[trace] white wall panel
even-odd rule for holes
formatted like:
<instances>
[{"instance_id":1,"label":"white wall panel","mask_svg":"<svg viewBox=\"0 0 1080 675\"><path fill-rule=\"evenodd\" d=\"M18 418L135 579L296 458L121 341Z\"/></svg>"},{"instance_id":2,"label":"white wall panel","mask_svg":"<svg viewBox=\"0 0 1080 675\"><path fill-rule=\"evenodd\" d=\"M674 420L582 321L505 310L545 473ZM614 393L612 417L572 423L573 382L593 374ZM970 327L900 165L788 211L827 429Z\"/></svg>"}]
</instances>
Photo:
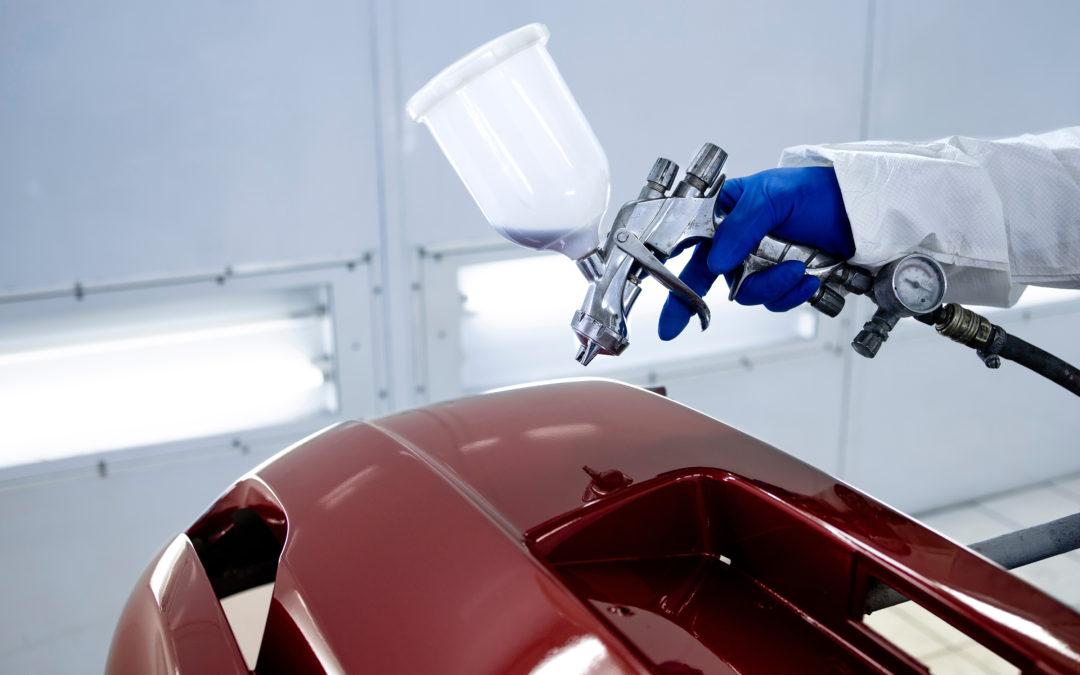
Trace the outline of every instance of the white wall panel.
<instances>
[{"instance_id":1,"label":"white wall panel","mask_svg":"<svg viewBox=\"0 0 1080 675\"><path fill-rule=\"evenodd\" d=\"M742 175L774 166L783 147L793 144L857 139L859 131L867 14L867 0L799 2L784 0L750 3L722 2L657 4L638 0L623 3L579 2L510 3L481 0L439 4L412 0L398 3L401 103L441 69L480 44L518 26L534 21L545 22L552 32L548 48L607 153L612 168L612 206L635 197L656 156L664 154L684 166L704 141L716 142L729 152L728 175ZM409 122L402 127L404 185L402 210L408 242L420 244L491 238L490 229L425 128Z\"/></svg>"},{"instance_id":2,"label":"white wall panel","mask_svg":"<svg viewBox=\"0 0 1080 675\"><path fill-rule=\"evenodd\" d=\"M987 369L971 349L935 335L931 328L913 323L884 345L876 359L854 361L847 462L841 476L859 488L895 506L915 513L1064 475L1080 470L1077 442L1080 432L1076 397L1055 384L1008 360L997 370ZM1074 364L1080 362L1076 336L1080 310L1074 301L1070 312L1047 308L1031 320L1024 320L1026 310L1014 310L990 317L1010 332Z\"/></svg>"},{"instance_id":3,"label":"white wall panel","mask_svg":"<svg viewBox=\"0 0 1080 675\"><path fill-rule=\"evenodd\" d=\"M189 272L252 262L274 262L356 255L377 245L376 159L369 9L364 1L324 0L314 3L203 0L165 4L117 0L88 3L6 1L0 10L0 291Z\"/></svg>"},{"instance_id":4,"label":"white wall panel","mask_svg":"<svg viewBox=\"0 0 1080 675\"><path fill-rule=\"evenodd\" d=\"M935 0L878 0L874 44L874 76L871 92L870 137L906 140L930 139L952 135L999 137L1046 130L1080 123L1080 44L1075 37L1080 21L1080 4L1070 0L1053 0L1026 3L1001 0L942 2Z\"/></svg>"}]
</instances>

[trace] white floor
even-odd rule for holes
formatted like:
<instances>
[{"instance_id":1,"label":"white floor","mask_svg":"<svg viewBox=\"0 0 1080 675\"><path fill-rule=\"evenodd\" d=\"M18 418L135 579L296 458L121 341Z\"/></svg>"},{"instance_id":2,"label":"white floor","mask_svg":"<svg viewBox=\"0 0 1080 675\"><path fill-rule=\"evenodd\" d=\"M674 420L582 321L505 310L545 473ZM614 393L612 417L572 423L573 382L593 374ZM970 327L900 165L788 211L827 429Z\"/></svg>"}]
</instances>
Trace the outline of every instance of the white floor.
<instances>
[{"instance_id":1,"label":"white floor","mask_svg":"<svg viewBox=\"0 0 1080 675\"><path fill-rule=\"evenodd\" d=\"M1012 531L1080 512L1080 473L1069 477L986 498L916 515L925 524L957 541L970 544ZM935 673L1014 673L1018 671L917 605L907 603L871 614L865 622L926 665ZM1013 573L1080 612L1080 550L1016 569Z\"/></svg>"}]
</instances>

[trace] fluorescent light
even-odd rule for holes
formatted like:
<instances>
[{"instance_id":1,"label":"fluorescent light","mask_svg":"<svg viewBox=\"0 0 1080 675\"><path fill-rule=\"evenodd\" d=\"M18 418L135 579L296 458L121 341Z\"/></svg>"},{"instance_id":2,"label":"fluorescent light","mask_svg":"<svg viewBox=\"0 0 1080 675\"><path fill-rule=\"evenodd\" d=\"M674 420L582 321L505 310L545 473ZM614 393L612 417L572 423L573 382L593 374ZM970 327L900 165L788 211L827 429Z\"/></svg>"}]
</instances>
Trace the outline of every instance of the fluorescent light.
<instances>
[{"instance_id":1,"label":"fluorescent light","mask_svg":"<svg viewBox=\"0 0 1080 675\"><path fill-rule=\"evenodd\" d=\"M31 349L0 355L0 366L49 361L66 358L81 358L111 353L122 353L156 347L167 347L171 345L183 345L203 341L203 342L234 337L289 330L296 322L285 320L278 320L207 329L188 331L141 337L101 341L39 349Z\"/></svg>"},{"instance_id":2,"label":"fluorescent light","mask_svg":"<svg viewBox=\"0 0 1080 675\"><path fill-rule=\"evenodd\" d=\"M559 254L551 254L461 266L456 274L463 301L460 326L461 382L463 391L481 391L522 382L581 376L612 375L622 370L648 368L792 342L804 342L816 338L818 321L817 313L806 307L778 314L728 302L723 281L719 281L706 299L712 313L712 326L703 334L695 318L679 338L667 343L657 337L657 323L668 292L654 280L646 279L630 317L630 348L617 358L599 357L585 370L573 358L578 343L568 324L582 301L587 285L572 263ZM689 257L689 251L671 266L676 273Z\"/></svg>"},{"instance_id":3,"label":"fluorescent light","mask_svg":"<svg viewBox=\"0 0 1080 675\"><path fill-rule=\"evenodd\" d=\"M326 318L316 311L293 318L262 319L212 327L146 334L145 326L132 325L127 337L82 342L72 341L45 348L29 348L0 352L0 406L4 419L0 445L0 466L24 463L104 450L149 445L293 422L336 407L334 386L327 374Z\"/></svg>"}]
</instances>

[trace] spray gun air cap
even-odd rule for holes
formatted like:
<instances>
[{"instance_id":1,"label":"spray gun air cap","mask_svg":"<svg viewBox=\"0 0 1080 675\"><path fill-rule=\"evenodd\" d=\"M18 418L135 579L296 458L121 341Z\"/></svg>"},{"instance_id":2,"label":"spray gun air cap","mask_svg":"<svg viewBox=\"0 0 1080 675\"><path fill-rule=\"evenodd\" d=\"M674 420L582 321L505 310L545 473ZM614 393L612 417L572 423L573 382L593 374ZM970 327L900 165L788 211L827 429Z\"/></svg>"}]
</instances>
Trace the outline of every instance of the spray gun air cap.
<instances>
[{"instance_id":1,"label":"spray gun air cap","mask_svg":"<svg viewBox=\"0 0 1080 675\"><path fill-rule=\"evenodd\" d=\"M491 225L503 236L518 244L538 250L557 250L575 260L586 256L598 246L598 226L606 208L610 189L610 173L606 155L547 51L548 28L534 22L487 43L448 67L410 98L406 108L412 119L426 124Z\"/></svg>"}]
</instances>

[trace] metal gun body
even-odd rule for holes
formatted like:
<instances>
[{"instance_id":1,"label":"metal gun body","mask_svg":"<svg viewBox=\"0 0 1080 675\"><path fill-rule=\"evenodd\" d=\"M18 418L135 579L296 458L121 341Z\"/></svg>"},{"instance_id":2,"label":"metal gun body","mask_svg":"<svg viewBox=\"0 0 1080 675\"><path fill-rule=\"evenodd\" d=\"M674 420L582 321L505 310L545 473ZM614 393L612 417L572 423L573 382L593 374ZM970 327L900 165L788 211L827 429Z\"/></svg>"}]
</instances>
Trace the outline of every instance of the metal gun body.
<instances>
[{"instance_id":1,"label":"metal gun body","mask_svg":"<svg viewBox=\"0 0 1080 675\"><path fill-rule=\"evenodd\" d=\"M590 284L580 310L576 311L570 324L581 342L576 359L585 366L598 354L619 355L629 346L627 316L639 294L641 281L651 276L680 299L698 315L703 330L709 326L710 312L704 300L664 266L664 261L688 247L712 238L725 215L715 213L715 199L725 181L721 170L727 154L717 146L707 143L699 150L682 180L671 190L679 166L663 157L656 161L638 197L622 206L603 244L594 252L576 262ZM818 277L822 282L817 293L809 302L820 311L834 317L842 309L846 292L864 293L871 288L873 275L812 247L766 236L734 273L730 297L734 297L744 280L753 273L787 260L799 260L806 265L808 274Z\"/></svg>"},{"instance_id":2,"label":"metal gun body","mask_svg":"<svg viewBox=\"0 0 1080 675\"><path fill-rule=\"evenodd\" d=\"M648 184L639 199L623 204L604 243L596 252L578 262L590 284L581 308L575 314L571 324L582 343L576 360L586 365L598 354L618 355L629 345L626 318L641 290L640 283L651 275L698 311L704 327L708 325L708 309L703 300L664 266L663 262L680 248L712 238L716 228L714 210L715 192L710 198L699 192L697 196L668 197Z\"/></svg>"}]
</instances>

